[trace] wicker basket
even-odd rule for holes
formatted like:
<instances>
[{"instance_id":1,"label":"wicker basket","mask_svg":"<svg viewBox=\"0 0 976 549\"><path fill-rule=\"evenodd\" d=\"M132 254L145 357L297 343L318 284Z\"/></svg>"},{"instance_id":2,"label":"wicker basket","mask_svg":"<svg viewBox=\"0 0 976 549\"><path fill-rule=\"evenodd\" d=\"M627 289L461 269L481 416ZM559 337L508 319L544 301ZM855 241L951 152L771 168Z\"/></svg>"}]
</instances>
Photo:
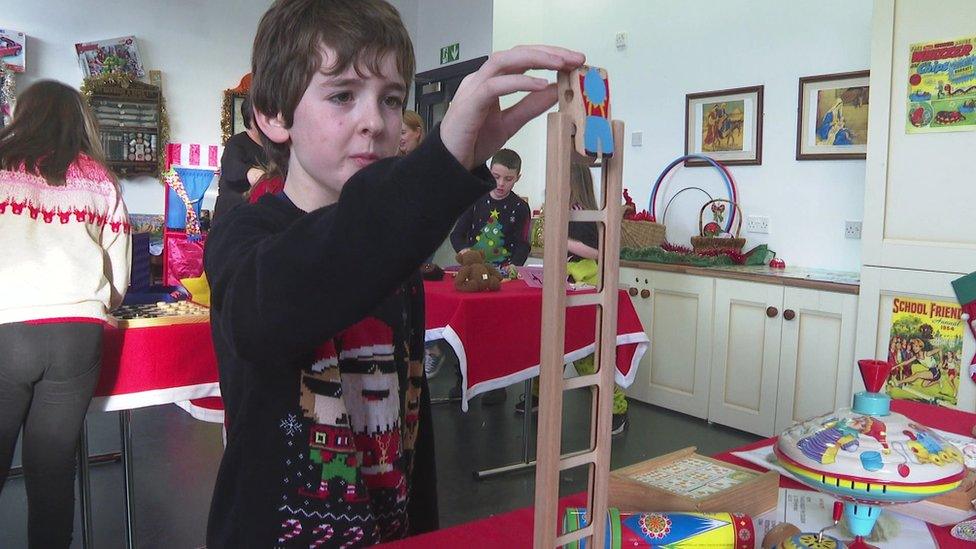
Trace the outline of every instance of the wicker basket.
<instances>
[{"instance_id":1,"label":"wicker basket","mask_svg":"<svg viewBox=\"0 0 976 549\"><path fill-rule=\"evenodd\" d=\"M691 239L692 246L695 252L701 252L711 250L741 250L746 243L746 239L738 237L741 231L742 219L742 214L741 210L737 204L727 199L714 199L705 203L700 210L699 219L699 232L700 236L693 236ZM729 204L734 208L737 215L737 221L733 238L722 238L718 237L704 236L704 215L706 210L712 204L718 202L724 202Z\"/></svg>"},{"instance_id":2,"label":"wicker basket","mask_svg":"<svg viewBox=\"0 0 976 549\"><path fill-rule=\"evenodd\" d=\"M658 246L665 241L665 226L659 223L647 221L635 221L623 219L622 224L620 243L621 248L627 248L638 249L649 248Z\"/></svg>"}]
</instances>

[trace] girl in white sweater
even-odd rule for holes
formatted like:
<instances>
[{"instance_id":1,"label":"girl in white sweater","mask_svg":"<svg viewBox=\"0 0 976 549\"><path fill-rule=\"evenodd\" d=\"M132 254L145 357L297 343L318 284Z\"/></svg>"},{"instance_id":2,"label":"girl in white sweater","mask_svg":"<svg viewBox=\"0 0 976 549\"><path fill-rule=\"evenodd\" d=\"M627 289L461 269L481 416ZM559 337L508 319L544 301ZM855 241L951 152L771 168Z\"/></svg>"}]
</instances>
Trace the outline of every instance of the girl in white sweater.
<instances>
[{"instance_id":1,"label":"girl in white sweater","mask_svg":"<svg viewBox=\"0 0 976 549\"><path fill-rule=\"evenodd\" d=\"M106 168L94 118L78 91L56 81L39 81L20 94L12 123L0 131L0 354L0 491L8 474L17 437L23 426L22 456L29 511L28 537L30 547L59 548L70 546L74 508L74 457L85 415L98 380L102 350L102 328L109 309L119 304L128 285L131 241L129 222L116 179Z\"/></svg>"}]
</instances>

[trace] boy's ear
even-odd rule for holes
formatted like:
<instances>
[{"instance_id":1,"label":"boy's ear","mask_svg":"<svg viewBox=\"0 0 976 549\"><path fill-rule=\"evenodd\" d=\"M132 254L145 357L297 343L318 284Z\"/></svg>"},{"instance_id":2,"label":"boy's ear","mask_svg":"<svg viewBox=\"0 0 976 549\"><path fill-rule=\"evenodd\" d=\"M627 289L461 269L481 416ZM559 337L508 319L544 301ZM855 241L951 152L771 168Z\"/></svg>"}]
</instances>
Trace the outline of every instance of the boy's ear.
<instances>
[{"instance_id":1,"label":"boy's ear","mask_svg":"<svg viewBox=\"0 0 976 549\"><path fill-rule=\"evenodd\" d=\"M280 113L274 116L270 116L256 109L254 111L254 119L261 131L272 141L279 144L287 142L290 136L289 132Z\"/></svg>"},{"instance_id":2,"label":"boy's ear","mask_svg":"<svg viewBox=\"0 0 976 549\"><path fill-rule=\"evenodd\" d=\"M519 181L521 176L521 172L519 172L514 179L513 184L518 182Z\"/></svg>"}]
</instances>

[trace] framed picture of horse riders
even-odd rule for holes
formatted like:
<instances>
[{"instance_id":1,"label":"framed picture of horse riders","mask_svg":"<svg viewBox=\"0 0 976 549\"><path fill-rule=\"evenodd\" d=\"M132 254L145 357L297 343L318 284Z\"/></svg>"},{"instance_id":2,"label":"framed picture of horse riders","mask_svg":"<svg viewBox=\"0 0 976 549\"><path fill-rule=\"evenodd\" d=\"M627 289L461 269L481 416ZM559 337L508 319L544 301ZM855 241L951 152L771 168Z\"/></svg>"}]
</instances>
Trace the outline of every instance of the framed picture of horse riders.
<instances>
[{"instance_id":1,"label":"framed picture of horse riders","mask_svg":"<svg viewBox=\"0 0 976 549\"><path fill-rule=\"evenodd\" d=\"M796 160L836 160L865 159L868 127L869 70L804 77L799 79Z\"/></svg>"},{"instance_id":2,"label":"framed picture of horse riders","mask_svg":"<svg viewBox=\"0 0 976 549\"><path fill-rule=\"evenodd\" d=\"M685 132L685 155L706 155L727 165L761 165L762 159L763 85L696 93L686 95ZM707 161L690 159L684 163L688 166L708 166Z\"/></svg>"}]
</instances>

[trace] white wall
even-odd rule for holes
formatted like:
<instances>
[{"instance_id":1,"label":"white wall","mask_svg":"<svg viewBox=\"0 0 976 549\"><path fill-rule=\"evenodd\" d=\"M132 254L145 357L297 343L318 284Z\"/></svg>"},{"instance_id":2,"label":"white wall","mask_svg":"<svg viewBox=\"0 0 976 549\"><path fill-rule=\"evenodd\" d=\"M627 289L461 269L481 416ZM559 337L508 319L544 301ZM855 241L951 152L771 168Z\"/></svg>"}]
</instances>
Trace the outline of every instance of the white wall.
<instances>
[{"instance_id":1,"label":"white wall","mask_svg":"<svg viewBox=\"0 0 976 549\"><path fill-rule=\"evenodd\" d=\"M440 67L440 48L456 43L460 43L459 62L465 61L487 55L492 51L492 40L493 4L492 0L419 0L415 47L417 59L417 72L422 72Z\"/></svg>"},{"instance_id":2,"label":"white wall","mask_svg":"<svg viewBox=\"0 0 976 549\"><path fill-rule=\"evenodd\" d=\"M169 116L172 142L218 143L220 139L220 110L223 90L237 85L241 77L249 71L252 42L260 18L273 0L200 1L196 0L60 0L28 1L6 0L3 11L2 27L20 30L28 34L27 71L18 78L18 88L23 89L34 80L51 78L79 87L83 79L74 54L74 43L130 35L136 36L145 68L162 70L164 92ZM124 182L125 199L131 213L162 213L164 189L156 178L141 177ZM390 0L400 10L409 33L416 37L418 0Z\"/></svg>"},{"instance_id":3,"label":"white wall","mask_svg":"<svg viewBox=\"0 0 976 549\"><path fill-rule=\"evenodd\" d=\"M865 161L795 161L797 79L802 76L867 69L870 61L871 2L857 1L784 2L777 0L691 0L679 3L668 0L591 0L587 2L494 0L493 43L495 51L526 43L551 43L586 52L590 63L609 69L613 116L627 124L624 182L641 209L646 207L652 183L669 162L683 153L685 95L689 93L763 84L766 91L762 166L732 166L745 214L770 216L770 235L747 234L747 248L766 241L791 265L857 270L860 266L860 241L844 239L844 221L862 219ZM523 176L515 191L528 196L534 209L540 205L543 196L545 135L544 120L535 121L508 144L524 156ZM669 240L687 245L692 232L697 231L697 213L705 197L689 191L676 199L667 218ZM712 168L679 168L670 184L672 191L692 185L706 188L714 195L721 195L722 182ZM628 34L628 48L616 50L613 37L619 30ZM642 130L644 147L630 147L630 133Z\"/></svg>"}]
</instances>

